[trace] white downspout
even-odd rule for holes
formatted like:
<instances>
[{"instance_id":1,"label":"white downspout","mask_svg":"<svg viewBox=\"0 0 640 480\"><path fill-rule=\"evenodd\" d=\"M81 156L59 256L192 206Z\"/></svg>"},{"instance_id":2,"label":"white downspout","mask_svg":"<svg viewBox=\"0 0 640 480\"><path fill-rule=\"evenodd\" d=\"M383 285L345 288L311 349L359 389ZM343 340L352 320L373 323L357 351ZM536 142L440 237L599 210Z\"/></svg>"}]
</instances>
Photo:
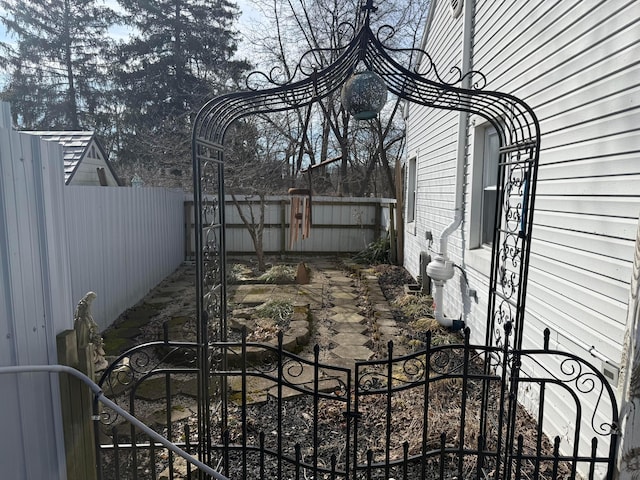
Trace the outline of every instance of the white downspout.
<instances>
[{"instance_id":1,"label":"white downspout","mask_svg":"<svg viewBox=\"0 0 640 480\"><path fill-rule=\"evenodd\" d=\"M440 259L441 264L445 265L450 263L447 255L449 236L458 229L463 220L464 202L464 171L466 163L467 126L469 114L465 111L460 111L458 123L457 156L455 191L454 216L451 223L442 231L440 238L439 252L437 252L435 260ZM463 76L461 87L465 89L470 89L472 84L470 75L465 75L472 67L472 39L474 0L464 0L462 56L461 68ZM446 327L452 327L453 320L444 317L443 308L443 287L447 279L434 280L434 299L435 305L434 316L439 323Z\"/></svg>"}]
</instances>

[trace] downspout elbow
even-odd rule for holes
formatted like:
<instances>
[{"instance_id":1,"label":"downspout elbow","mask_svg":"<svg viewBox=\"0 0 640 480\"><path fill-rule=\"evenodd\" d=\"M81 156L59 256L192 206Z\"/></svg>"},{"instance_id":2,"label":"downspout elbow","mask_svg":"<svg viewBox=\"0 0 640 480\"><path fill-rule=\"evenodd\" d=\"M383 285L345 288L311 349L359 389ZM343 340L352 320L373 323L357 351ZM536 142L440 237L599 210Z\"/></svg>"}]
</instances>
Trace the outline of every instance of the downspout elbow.
<instances>
[{"instance_id":1,"label":"downspout elbow","mask_svg":"<svg viewBox=\"0 0 640 480\"><path fill-rule=\"evenodd\" d=\"M454 319L445 317L443 311L442 305L443 299L443 292L444 282L436 281L434 283L434 311L433 309L434 317L439 325L452 331L458 331L465 328L465 322L460 319Z\"/></svg>"}]
</instances>

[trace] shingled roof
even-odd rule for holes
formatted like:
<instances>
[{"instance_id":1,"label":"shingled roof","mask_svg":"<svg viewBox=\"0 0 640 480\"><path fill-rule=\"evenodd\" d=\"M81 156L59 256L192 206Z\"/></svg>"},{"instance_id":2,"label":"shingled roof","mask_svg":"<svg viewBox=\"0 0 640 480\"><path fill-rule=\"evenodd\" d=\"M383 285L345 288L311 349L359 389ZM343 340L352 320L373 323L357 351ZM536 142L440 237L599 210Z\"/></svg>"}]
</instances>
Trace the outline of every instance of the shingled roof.
<instances>
[{"instance_id":1,"label":"shingled roof","mask_svg":"<svg viewBox=\"0 0 640 480\"><path fill-rule=\"evenodd\" d=\"M68 185L77 169L88 147L95 136L95 133L91 131L23 131L26 133L38 136L47 141L54 141L61 144L63 148L65 184ZM96 138L96 143L101 152L107 166L118 182L119 180L108 161L107 157L99 142Z\"/></svg>"}]
</instances>

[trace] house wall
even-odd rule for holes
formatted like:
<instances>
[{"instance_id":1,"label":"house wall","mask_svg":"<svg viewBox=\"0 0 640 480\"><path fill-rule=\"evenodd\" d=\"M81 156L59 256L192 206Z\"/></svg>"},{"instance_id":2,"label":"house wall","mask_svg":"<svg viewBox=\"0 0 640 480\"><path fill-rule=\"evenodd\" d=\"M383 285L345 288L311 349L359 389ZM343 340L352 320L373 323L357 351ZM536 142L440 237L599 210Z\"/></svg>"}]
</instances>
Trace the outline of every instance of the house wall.
<instances>
[{"instance_id":1,"label":"house wall","mask_svg":"<svg viewBox=\"0 0 640 480\"><path fill-rule=\"evenodd\" d=\"M177 268L184 261L184 195L182 191L152 188L81 187L67 186L64 190L64 196L69 244L73 300L75 304L89 291L93 291L98 295L92 306L93 318L103 330L112 323L122 312L136 303L151 289Z\"/></svg>"},{"instance_id":2,"label":"house wall","mask_svg":"<svg viewBox=\"0 0 640 480\"><path fill-rule=\"evenodd\" d=\"M457 112L420 107L416 105L409 105L407 132L408 158L417 158L416 202L415 221L405 224L405 266L414 277L419 275L419 260L420 252L428 250L431 244L426 237L426 233L430 232L434 240L453 219L456 158L457 144L456 140L459 117ZM461 47L458 38L462 36L462 23L451 18L448 14L447 2L432 2L431 10L432 20L431 28L424 48L429 54L434 63L445 76L449 67L459 67L461 63ZM421 72L429 70L428 59L423 59ZM451 239L458 244L462 244L458 232ZM457 256L456 261L460 258L455 249L450 252ZM405 178L405 186L410 183Z\"/></svg>"},{"instance_id":3,"label":"house wall","mask_svg":"<svg viewBox=\"0 0 640 480\"><path fill-rule=\"evenodd\" d=\"M100 186L99 175L98 177L97 168L103 168L107 181L107 186L118 186L118 182L113 175L100 151L96 143L93 139L88 146L84 155L70 181L69 185L87 185Z\"/></svg>"},{"instance_id":4,"label":"house wall","mask_svg":"<svg viewBox=\"0 0 640 480\"><path fill-rule=\"evenodd\" d=\"M640 65L637 54L640 23L640 4L636 1L547 1L497 2L490 0L475 1L473 48L473 68L487 76L486 89L513 94L528 103L539 117L542 140L527 296L524 347L539 346L544 327L551 328L551 347L574 353L600 366L603 358L617 367L620 360L638 214L640 210L640 108L637 101L640 91ZM436 127L433 122L440 113L414 106L409 109L408 155L419 153L419 185L417 225L407 227L406 268L417 275L419 245L424 244L422 231L433 230L436 241L453 200L452 181L437 189L429 176L452 170L455 158L435 134L441 128L457 132L456 126ZM465 180L465 221L449 242L450 258L465 268L470 286L479 292L478 304L469 300L458 271L445 288L444 314L457 318L462 315L472 332L472 341L484 342L488 287L486 255L469 248L471 174L474 158L474 118L470 119ZM446 1L432 0L436 3L426 48L442 71L459 63L462 19L452 20ZM561 395L549 396L556 408L547 412L548 430L553 433L555 420L563 418L563 409L572 408ZM434 170L433 151L446 152L445 162ZM523 400L535 404L535 392ZM589 353L594 346L597 357ZM412 229L418 233L411 239Z\"/></svg>"}]
</instances>

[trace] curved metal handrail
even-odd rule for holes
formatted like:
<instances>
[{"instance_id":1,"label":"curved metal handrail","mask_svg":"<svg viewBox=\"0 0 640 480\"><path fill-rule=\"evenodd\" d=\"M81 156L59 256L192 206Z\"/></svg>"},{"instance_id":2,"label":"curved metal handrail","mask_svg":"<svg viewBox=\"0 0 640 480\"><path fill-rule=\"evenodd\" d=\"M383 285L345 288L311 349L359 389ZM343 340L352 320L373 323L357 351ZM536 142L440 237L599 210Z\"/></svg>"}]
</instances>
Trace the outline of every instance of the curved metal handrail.
<instances>
[{"instance_id":1,"label":"curved metal handrail","mask_svg":"<svg viewBox=\"0 0 640 480\"><path fill-rule=\"evenodd\" d=\"M83 373L71 367L63 365L26 365L24 366L16 366L0 367L0 374L9 374L32 373L42 372L43 373L65 373L74 376L90 388L94 395L94 404L98 402L102 403L115 411L124 418L151 438L164 446L206 474L218 480L229 480L228 477L224 476L207 465L194 458L186 452L152 429L105 396L99 386Z\"/></svg>"}]
</instances>

